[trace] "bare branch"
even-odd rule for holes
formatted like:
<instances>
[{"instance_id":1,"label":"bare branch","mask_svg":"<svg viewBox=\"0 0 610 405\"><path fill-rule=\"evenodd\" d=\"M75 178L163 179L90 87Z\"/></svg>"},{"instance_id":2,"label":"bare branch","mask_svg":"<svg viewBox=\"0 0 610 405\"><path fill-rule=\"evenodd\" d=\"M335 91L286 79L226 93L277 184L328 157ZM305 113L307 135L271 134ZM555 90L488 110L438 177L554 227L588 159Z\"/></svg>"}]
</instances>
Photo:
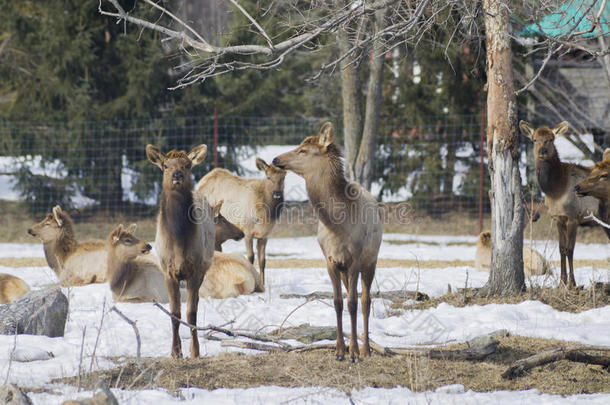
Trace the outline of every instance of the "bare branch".
<instances>
[{"instance_id":1,"label":"bare branch","mask_svg":"<svg viewBox=\"0 0 610 405\"><path fill-rule=\"evenodd\" d=\"M273 51L274 47L274 46L272 41L265 31L249 13L235 0L229 0L257 29L258 29L261 34L266 39L269 46Z\"/></svg>"},{"instance_id":2,"label":"bare branch","mask_svg":"<svg viewBox=\"0 0 610 405\"><path fill-rule=\"evenodd\" d=\"M596 217L595 216L593 213L591 213L587 216L583 218L588 219L590 219L597 223L601 226L605 228L610 229L610 225L602 221Z\"/></svg>"}]
</instances>

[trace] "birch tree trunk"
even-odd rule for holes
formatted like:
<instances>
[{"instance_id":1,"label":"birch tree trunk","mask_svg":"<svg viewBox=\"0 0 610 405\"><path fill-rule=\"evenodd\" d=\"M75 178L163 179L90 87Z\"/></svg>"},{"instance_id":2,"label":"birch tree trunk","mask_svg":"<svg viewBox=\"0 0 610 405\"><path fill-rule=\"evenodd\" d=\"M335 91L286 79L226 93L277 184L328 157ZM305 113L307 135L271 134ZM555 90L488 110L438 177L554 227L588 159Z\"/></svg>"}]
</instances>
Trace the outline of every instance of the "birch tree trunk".
<instances>
[{"instance_id":1,"label":"birch tree trunk","mask_svg":"<svg viewBox=\"0 0 610 405\"><path fill-rule=\"evenodd\" d=\"M518 149L519 140L516 125L517 114L511 56L511 48L509 32L509 9L501 0L484 0L487 64L488 91L487 102L487 148L491 186L490 196L491 208L491 257L490 276L488 282L480 291L480 295L509 295L521 292L525 289L524 280L522 251L523 243L523 211Z\"/></svg>"}]
</instances>

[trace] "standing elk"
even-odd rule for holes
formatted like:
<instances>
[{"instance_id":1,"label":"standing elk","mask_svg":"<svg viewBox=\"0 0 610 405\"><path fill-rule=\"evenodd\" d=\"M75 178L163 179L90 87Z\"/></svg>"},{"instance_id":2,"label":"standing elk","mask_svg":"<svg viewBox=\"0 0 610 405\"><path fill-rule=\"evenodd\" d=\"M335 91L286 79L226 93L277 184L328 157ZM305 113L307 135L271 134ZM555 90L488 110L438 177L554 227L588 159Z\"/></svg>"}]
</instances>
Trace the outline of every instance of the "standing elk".
<instances>
[{"instance_id":1,"label":"standing elk","mask_svg":"<svg viewBox=\"0 0 610 405\"><path fill-rule=\"evenodd\" d=\"M589 175L578 183L575 187L576 194L580 197L585 197L589 196L598 199L599 203L599 214L601 218L606 224L610 224L610 147L604 151L602 161L596 163ZM604 231L610 240L610 229L603 227Z\"/></svg>"},{"instance_id":2,"label":"standing elk","mask_svg":"<svg viewBox=\"0 0 610 405\"><path fill-rule=\"evenodd\" d=\"M244 234L247 256L250 263L254 263L253 239L257 238L257 251L259 268L263 285L265 281L264 271L265 267L265 252L268 238L279 216L283 200L284 179L287 172L273 165L269 165L263 160L257 157L256 162L257 168L265 173L265 179L245 178L239 177L222 168L216 168L204 176L197 184L196 193L202 193L209 199L211 205L223 200L222 214L232 223L242 230Z\"/></svg>"},{"instance_id":3,"label":"standing elk","mask_svg":"<svg viewBox=\"0 0 610 405\"><path fill-rule=\"evenodd\" d=\"M348 294L347 303L351 321L351 336L349 349L350 361L357 361L360 355L357 340L357 283L361 276L363 323L364 328L363 341L363 356L369 356L370 352L368 324L371 300L370 291L375 272L378 254L382 237L382 227L378 204L374 197L360 185L346 180L339 148L333 143L334 131L331 123L327 122L322 127L318 135L307 137L296 149L278 156L273 160L273 164L279 168L292 171L305 179L307 192L314 211L319 221L317 238L326 259L328 272L332 283L337 326L336 360L344 360L345 346L342 329L343 300L341 283L343 282Z\"/></svg>"},{"instance_id":4,"label":"standing elk","mask_svg":"<svg viewBox=\"0 0 610 405\"><path fill-rule=\"evenodd\" d=\"M0 273L0 304L3 304L15 301L17 300L30 291L30 287L26 282L19 278L11 275L10 274Z\"/></svg>"},{"instance_id":5,"label":"standing elk","mask_svg":"<svg viewBox=\"0 0 610 405\"><path fill-rule=\"evenodd\" d=\"M205 274L212 263L215 241L213 217L213 209L202 194L194 194L191 173L192 166L196 165L203 161L207 152L207 146L203 144L193 148L190 152L172 150L165 154L154 145L147 145L146 152L149 161L159 167L163 172L162 191L160 197L160 208L157 220L155 244L168 291L171 313L175 318L171 319L172 329L172 357L182 357L182 351L179 330L181 314L179 282L186 279L187 297L187 322L192 325L196 325L199 290ZM191 329L191 343L190 347L191 357L199 357L199 343L196 329Z\"/></svg>"},{"instance_id":6,"label":"standing elk","mask_svg":"<svg viewBox=\"0 0 610 405\"><path fill-rule=\"evenodd\" d=\"M75 238L73 222L69 215L58 206L55 206L49 214L40 222L28 229L29 234L40 239L43 244L45 256L48 264L57 275L61 286L75 286L93 283L101 283L106 282L107 276L105 245L103 241L90 241L79 243Z\"/></svg>"},{"instance_id":7,"label":"standing elk","mask_svg":"<svg viewBox=\"0 0 610 405\"><path fill-rule=\"evenodd\" d=\"M521 121L519 125L522 133L534 142L534 150L536 173L539 186L545 194L545 203L551 216L557 223L559 246L561 261L561 283L571 288L576 286L574 275L573 256L578 226L595 224L590 220L584 218L590 213L599 214L599 202L594 198L590 197L578 198L574 190L575 185L590 174L591 169L580 165L561 162L554 144L555 138L562 136L568 129L569 124L565 121L562 122L553 129L543 126L534 130L528 122ZM566 257L569 265L569 280L566 269Z\"/></svg>"}]
</instances>

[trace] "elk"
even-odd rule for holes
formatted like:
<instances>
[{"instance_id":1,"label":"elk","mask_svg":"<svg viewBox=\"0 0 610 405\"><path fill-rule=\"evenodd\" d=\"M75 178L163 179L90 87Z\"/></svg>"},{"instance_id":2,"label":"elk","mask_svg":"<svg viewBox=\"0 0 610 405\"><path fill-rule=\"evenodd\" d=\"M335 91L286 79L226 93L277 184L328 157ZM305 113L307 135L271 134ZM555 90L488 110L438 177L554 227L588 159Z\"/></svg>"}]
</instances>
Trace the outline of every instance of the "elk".
<instances>
[{"instance_id":1,"label":"elk","mask_svg":"<svg viewBox=\"0 0 610 405\"><path fill-rule=\"evenodd\" d=\"M576 194L580 197L586 197L588 196L596 198L599 202L599 213L601 220L608 224L610 221L610 181L608 178L610 175L610 147L604 151L602 161L596 163L591 172L588 176L580 181L575 187ZM610 229L603 227L604 231L610 240Z\"/></svg>"},{"instance_id":2,"label":"elk","mask_svg":"<svg viewBox=\"0 0 610 405\"><path fill-rule=\"evenodd\" d=\"M236 226L227 220L220 212L222 205L224 201L220 200L214 207L215 239L215 251L222 252L222 244L226 241L230 239L237 241L244 237L244 233Z\"/></svg>"},{"instance_id":3,"label":"elk","mask_svg":"<svg viewBox=\"0 0 610 405\"><path fill-rule=\"evenodd\" d=\"M257 252L261 281L264 286L265 252L268 238L279 216L283 200L284 179L287 172L273 165L269 165L263 160L257 157L256 165L259 170L265 173L265 179L245 178L234 175L225 169L219 168L212 170L199 181L196 188L196 193L203 193L213 205L223 199L222 213L228 220L242 230L244 234L247 256L250 263L254 263L253 239L257 239Z\"/></svg>"},{"instance_id":4,"label":"elk","mask_svg":"<svg viewBox=\"0 0 610 405\"><path fill-rule=\"evenodd\" d=\"M274 158L273 164L282 169L289 170L304 178L309 199L318 220L318 242L326 259L327 267L333 289L333 301L336 314L337 330L336 359L343 360L345 356L345 345L343 337L342 323L343 300L341 282L347 290L347 303L351 321L351 336L349 349L350 361L354 362L358 360L360 355L357 339L357 283L361 276L363 324L364 328L363 341L363 356L370 356L368 328L371 301L370 291L375 272L382 235L382 225L379 213L378 203L372 195L356 182L348 182L345 177L341 155L338 147L334 142L334 130L331 123L327 121L322 127L318 135L306 137L297 148Z\"/></svg>"},{"instance_id":5,"label":"elk","mask_svg":"<svg viewBox=\"0 0 610 405\"><path fill-rule=\"evenodd\" d=\"M565 120L552 129L543 126L534 130L528 122L520 121L519 125L522 133L534 142L534 150L536 173L539 186L545 194L545 203L552 218L556 221L557 225L561 263L561 283L571 288L576 286L574 275L573 262L573 255L578 226L585 225L594 225L592 221L584 218L591 212L598 215L599 209L599 202L593 197L578 198L574 190L575 185L590 174L591 169L580 165L561 162L554 144L555 138L562 136L568 129L569 125ZM566 257L569 265L569 280L566 268Z\"/></svg>"},{"instance_id":6,"label":"elk","mask_svg":"<svg viewBox=\"0 0 610 405\"><path fill-rule=\"evenodd\" d=\"M75 238L73 222L67 212L62 210L60 206L55 206L49 214L41 221L27 230L30 235L38 238L42 241L47 262L57 275L61 286L75 286L93 283L106 283L107 275L105 246L103 241L88 241L79 243Z\"/></svg>"},{"instance_id":7,"label":"elk","mask_svg":"<svg viewBox=\"0 0 610 405\"><path fill-rule=\"evenodd\" d=\"M207 146L203 144L193 148L190 152L172 150L165 154L154 145L147 145L146 152L148 160L159 167L163 173L162 187L155 242L169 297L172 329L172 356L176 358L182 357L182 351L179 330L181 314L179 284L181 280L186 280L187 296L187 322L192 325L196 325L199 296L198 292L207 271L212 263L215 241L213 217L213 209L202 194L194 194L191 173L192 167L203 161L207 152ZM191 329L191 341L190 350L192 358L199 357L199 343L196 329Z\"/></svg>"},{"instance_id":8,"label":"elk","mask_svg":"<svg viewBox=\"0 0 610 405\"><path fill-rule=\"evenodd\" d=\"M30 287L26 282L19 278L10 274L0 273L0 304L3 304L15 301L17 300L30 291Z\"/></svg>"},{"instance_id":9,"label":"elk","mask_svg":"<svg viewBox=\"0 0 610 405\"><path fill-rule=\"evenodd\" d=\"M136 238L134 234L137 225L133 224L126 228L119 224L109 235L106 242L106 246L108 261L108 279L114 299L121 302L147 302L154 301L167 303L169 299L164 276L155 257L150 253L151 245Z\"/></svg>"},{"instance_id":10,"label":"elk","mask_svg":"<svg viewBox=\"0 0 610 405\"><path fill-rule=\"evenodd\" d=\"M523 249L524 275L529 278L533 275L538 275L551 274L551 268L548 262L540 253L533 249L524 246ZM489 272L491 259L491 236L490 231L484 231L479 234L475 256L475 267L480 270Z\"/></svg>"}]
</instances>

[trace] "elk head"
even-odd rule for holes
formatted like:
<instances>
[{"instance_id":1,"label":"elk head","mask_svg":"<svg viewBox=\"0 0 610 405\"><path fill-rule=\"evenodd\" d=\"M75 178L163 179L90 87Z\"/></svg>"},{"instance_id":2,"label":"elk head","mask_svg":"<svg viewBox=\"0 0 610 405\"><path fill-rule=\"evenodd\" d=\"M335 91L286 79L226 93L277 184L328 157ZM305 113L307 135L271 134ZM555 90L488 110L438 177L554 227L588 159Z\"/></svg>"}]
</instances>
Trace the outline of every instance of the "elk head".
<instances>
[{"instance_id":1,"label":"elk head","mask_svg":"<svg viewBox=\"0 0 610 405\"><path fill-rule=\"evenodd\" d=\"M557 157L557 152L553 141L558 137L563 136L569 128L569 122L564 121L559 124L553 129L543 126L534 130L528 122L524 121L520 121L519 126L522 133L534 142L534 155L536 160L548 160Z\"/></svg>"},{"instance_id":2,"label":"elk head","mask_svg":"<svg viewBox=\"0 0 610 405\"><path fill-rule=\"evenodd\" d=\"M610 174L610 148L605 150L602 161L596 163L589 175L578 183L575 187L576 194L581 197L590 196L600 199L605 200L610 198L610 182L609 178Z\"/></svg>"},{"instance_id":3,"label":"elk head","mask_svg":"<svg viewBox=\"0 0 610 405\"><path fill-rule=\"evenodd\" d=\"M331 157L339 157L339 153L338 149L334 143L334 131L332 123L326 122L322 127L318 135L305 138L299 146L295 149L278 156L273 159L273 164L279 168L292 171L298 175L303 177L310 173L323 164Z\"/></svg>"},{"instance_id":4,"label":"elk head","mask_svg":"<svg viewBox=\"0 0 610 405\"><path fill-rule=\"evenodd\" d=\"M237 241L243 238L244 234L242 230L232 223L227 220L220 212L224 201L220 200L214 207L214 219L216 234L216 241L222 243L227 240L232 239Z\"/></svg>"},{"instance_id":5,"label":"elk head","mask_svg":"<svg viewBox=\"0 0 610 405\"><path fill-rule=\"evenodd\" d=\"M140 240L133 235L136 229L136 224L132 224L127 228L123 228L123 224L120 224L110 233L107 239L107 243L110 248L117 256L127 260L133 259L140 255L149 253L152 248L150 244Z\"/></svg>"},{"instance_id":6,"label":"elk head","mask_svg":"<svg viewBox=\"0 0 610 405\"><path fill-rule=\"evenodd\" d=\"M159 148L149 144L146 148L146 152L148 160L159 167L163 172L163 189L179 191L192 189L191 171L192 167L202 162L206 155L208 147L204 144L195 147L189 152L170 150L167 154L163 154Z\"/></svg>"},{"instance_id":7,"label":"elk head","mask_svg":"<svg viewBox=\"0 0 610 405\"><path fill-rule=\"evenodd\" d=\"M278 199L283 199L284 180L287 172L273 164L271 165L267 164L263 159L257 157L256 162L256 167L265 174L266 178L273 184L273 198L277 200Z\"/></svg>"},{"instance_id":8,"label":"elk head","mask_svg":"<svg viewBox=\"0 0 610 405\"><path fill-rule=\"evenodd\" d=\"M64 232L72 233L72 223L67 213L62 210L59 205L58 205L53 208L51 213L48 213L44 219L27 230L27 231L31 236L39 238L43 243L58 240Z\"/></svg>"}]
</instances>

